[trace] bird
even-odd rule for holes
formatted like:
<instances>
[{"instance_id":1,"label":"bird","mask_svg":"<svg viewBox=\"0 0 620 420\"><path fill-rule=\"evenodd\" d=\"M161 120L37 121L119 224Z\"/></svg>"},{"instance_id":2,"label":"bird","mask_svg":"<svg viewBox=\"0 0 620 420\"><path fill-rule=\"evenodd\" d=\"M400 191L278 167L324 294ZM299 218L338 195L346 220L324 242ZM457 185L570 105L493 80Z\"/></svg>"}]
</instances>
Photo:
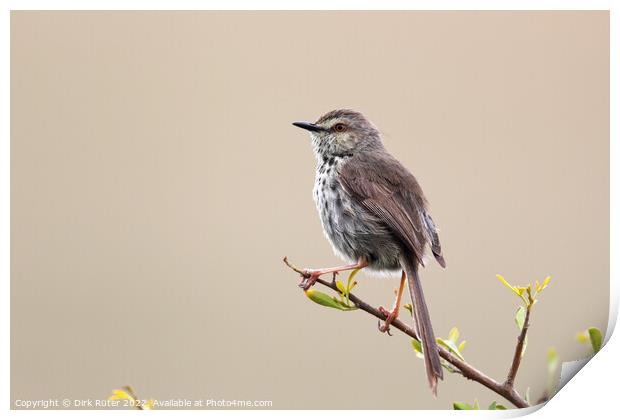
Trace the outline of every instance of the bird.
<instances>
[{"instance_id":1,"label":"bird","mask_svg":"<svg viewBox=\"0 0 620 420\"><path fill-rule=\"evenodd\" d=\"M313 151L317 161L313 196L324 233L334 251L347 264L333 267L303 270L300 286L307 291L321 275L352 270L351 276L364 269L374 273L400 274L400 283L392 309L379 308L386 321L378 327L381 332L389 332L390 325L398 316L404 289L407 282L412 304L413 324L422 344L427 381L432 393L437 396L438 379L443 379L443 372L439 357L439 353L419 275L419 268L426 264L426 253L430 251L439 265L445 269L446 264L439 239L438 230L429 212L429 205L417 180L408 169L386 150L379 129L361 113L350 109L336 109L323 115L316 122L298 121L292 124L309 132Z\"/></svg>"}]
</instances>

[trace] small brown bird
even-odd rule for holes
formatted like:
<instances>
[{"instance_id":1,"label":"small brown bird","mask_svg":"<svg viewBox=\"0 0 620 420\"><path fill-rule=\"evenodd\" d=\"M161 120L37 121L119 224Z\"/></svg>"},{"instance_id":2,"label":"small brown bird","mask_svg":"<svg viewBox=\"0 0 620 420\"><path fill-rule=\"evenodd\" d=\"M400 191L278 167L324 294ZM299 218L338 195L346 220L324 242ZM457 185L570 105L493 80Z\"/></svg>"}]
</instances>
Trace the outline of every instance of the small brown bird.
<instances>
[{"instance_id":1,"label":"small brown bird","mask_svg":"<svg viewBox=\"0 0 620 420\"><path fill-rule=\"evenodd\" d=\"M398 317L404 285L407 279L412 302L415 327L422 342L428 382L432 392L436 396L438 379L444 379L436 342L418 273L419 266L424 264L425 251L429 247L439 265L446 267L437 231L421 188L413 175L385 149L378 129L360 113L352 110L340 109L325 114L314 123L296 122L292 124L310 132L317 163L314 197L325 234L334 249L348 264L336 267L305 270L305 277L300 286L307 290L323 274L366 268L372 271L401 273L401 279L394 306L390 312L380 307L387 320L379 329L383 332L389 331L390 324Z\"/></svg>"}]
</instances>

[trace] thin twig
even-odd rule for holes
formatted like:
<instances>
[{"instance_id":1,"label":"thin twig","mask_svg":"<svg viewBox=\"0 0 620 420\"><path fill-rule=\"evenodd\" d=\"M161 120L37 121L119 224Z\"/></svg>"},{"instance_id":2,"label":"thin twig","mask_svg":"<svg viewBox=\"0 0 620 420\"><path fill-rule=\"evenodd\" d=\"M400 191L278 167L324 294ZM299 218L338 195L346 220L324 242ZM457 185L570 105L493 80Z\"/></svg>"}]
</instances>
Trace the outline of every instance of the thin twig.
<instances>
[{"instance_id":1,"label":"thin twig","mask_svg":"<svg viewBox=\"0 0 620 420\"><path fill-rule=\"evenodd\" d=\"M514 384L514 381L520 365L522 359L525 342L529 326L529 322L532 304L526 306L526 312L523 327L517 339L517 344L510 369L506 380L504 384L507 387L512 388Z\"/></svg>"},{"instance_id":2,"label":"thin twig","mask_svg":"<svg viewBox=\"0 0 620 420\"><path fill-rule=\"evenodd\" d=\"M512 386L506 386L506 383L501 383L493 379L480 371L473 366L455 356L443 347L438 346L439 356L452 365L466 378L479 383L512 403L519 408L529 407L529 405ZM356 296L350 293L349 298L359 309L381 320L385 320L386 316L377 309ZM414 330L396 318L390 325L399 330L410 337L420 341ZM316 282L337 292L339 292L334 281L330 282L319 278ZM291 269L301 275L305 276L304 272L291 265L285 256L284 263Z\"/></svg>"}]
</instances>

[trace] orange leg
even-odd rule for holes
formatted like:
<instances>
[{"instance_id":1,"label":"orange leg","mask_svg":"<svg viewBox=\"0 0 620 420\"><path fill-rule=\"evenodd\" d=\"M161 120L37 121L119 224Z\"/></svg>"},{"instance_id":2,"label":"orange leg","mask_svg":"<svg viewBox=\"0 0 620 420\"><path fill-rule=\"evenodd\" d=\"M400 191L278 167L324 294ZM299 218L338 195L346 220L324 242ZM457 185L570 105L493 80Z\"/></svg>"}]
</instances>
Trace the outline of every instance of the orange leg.
<instances>
[{"instance_id":1,"label":"orange leg","mask_svg":"<svg viewBox=\"0 0 620 420\"><path fill-rule=\"evenodd\" d=\"M361 258L357 263L350 264L342 266L328 268L316 269L304 269L302 274L303 279L299 286L305 290L311 287L321 275L326 274L333 273L337 273L341 271L360 269L368 266L368 262Z\"/></svg>"},{"instance_id":2,"label":"orange leg","mask_svg":"<svg viewBox=\"0 0 620 420\"><path fill-rule=\"evenodd\" d=\"M382 332L387 332L389 335L389 329L392 322L398 317L403 293L406 279L405 271L403 271L402 274L398 291L396 295L396 299L392 311L388 312L385 308L381 307L378 308L381 313L386 317L384 324L379 326L379 330Z\"/></svg>"}]
</instances>

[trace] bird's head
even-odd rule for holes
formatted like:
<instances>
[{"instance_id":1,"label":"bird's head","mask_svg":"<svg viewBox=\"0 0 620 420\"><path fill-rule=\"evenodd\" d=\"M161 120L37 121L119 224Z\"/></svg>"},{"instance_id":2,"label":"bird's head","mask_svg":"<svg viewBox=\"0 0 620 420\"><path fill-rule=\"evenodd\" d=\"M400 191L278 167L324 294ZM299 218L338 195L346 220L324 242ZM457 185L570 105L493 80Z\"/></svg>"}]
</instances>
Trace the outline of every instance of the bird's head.
<instances>
[{"instance_id":1,"label":"bird's head","mask_svg":"<svg viewBox=\"0 0 620 420\"><path fill-rule=\"evenodd\" d=\"M327 113L318 119L315 123L305 122L294 122L293 125L309 131L310 133L314 150L317 157L323 157L352 155L357 152L382 146L380 135L376 127L360 113L349 109L339 109Z\"/></svg>"}]
</instances>

